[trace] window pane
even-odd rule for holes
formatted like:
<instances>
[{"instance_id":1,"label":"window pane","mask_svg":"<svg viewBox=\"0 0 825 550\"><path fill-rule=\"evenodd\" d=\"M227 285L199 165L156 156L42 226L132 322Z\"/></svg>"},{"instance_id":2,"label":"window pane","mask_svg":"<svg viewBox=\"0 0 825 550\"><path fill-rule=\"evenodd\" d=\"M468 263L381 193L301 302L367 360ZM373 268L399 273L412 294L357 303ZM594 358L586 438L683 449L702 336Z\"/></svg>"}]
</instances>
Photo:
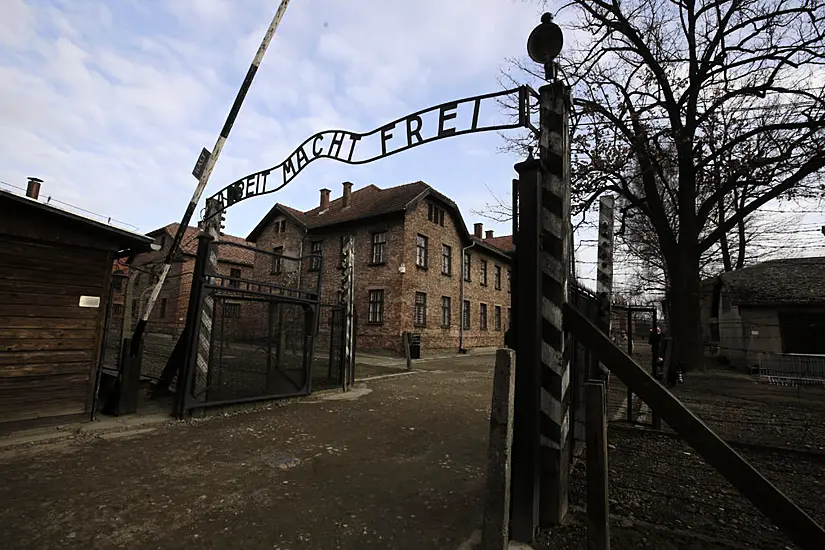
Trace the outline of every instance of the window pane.
<instances>
[{"instance_id":1,"label":"window pane","mask_svg":"<svg viewBox=\"0 0 825 550\"><path fill-rule=\"evenodd\" d=\"M371 290L369 293L369 303L368 322L373 323L383 323L383 314L384 290Z\"/></svg>"},{"instance_id":2,"label":"window pane","mask_svg":"<svg viewBox=\"0 0 825 550\"><path fill-rule=\"evenodd\" d=\"M280 273L282 268L282 259L281 255L283 254L283 247L277 247L273 249L274 254L275 254L272 258L272 273Z\"/></svg>"},{"instance_id":3,"label":"window pane","mask_svg":"<svg viewBox=\"0 0 825 550\"><path fill-rule=\"evenodd\" d=\"M417 239L417 250L416 265L422 267L427 267L427 237L418 234Z\"/></svg>"},{"instance_id":4,"label":"window pane","mask_svg":"<svg viewBox=\"0 0 825 550\"><path fill-rule=\"evenodd\" d=\"M320 269L321 265L321 258L319 257L322 253L322 241L316 241L311 243L311 254L313 255L310 260L310 269L315 270Z\"/></svg>"},{"instance_id":5,"label":"window pane","mask_svg":"<svg viewBox=\"0 0 825 550\"><path fill-rule=\"evenodd\" d=\"M446 275L451 275L451 247L446 245L442 245L442 273Z\"/></svg>"},{"instance_id":6,"label":"window pane","mask_svg":"<svg viewBox=\"0 0 825 550\"><path fill-rule=\"evenodd\" d=\"M426 293L416 292L415 295L414 322L415 326L426 326Z\"/></svg>"},{"instance_id":7,"label":"window pane","mask_svg":"<svg viewBox=\"0 0 825 550\"><path fill-rule=\"evenodd\" d=\"M373 234L372 263L375 264L381 264L386 262L386 233L384 232Z\"/></svg>"},{"instance_id":8,"label":"window pane","mask_svg":"<svg viewBox=\"0 0 825 550\"><path fill-rule=\"evenodd\" d=\"M230 279L237 279L241 277L241 270L232 268L230 270ZM240 288L240 281L233 280L228 281L230 287L235 288Z\"/></svg>"},{"instance_id":9,"label":"window pane","mask_svg":"<svg viewBox=\"0 0 825 550\"><path fill-rule=\"evenodd\" d=\"M441 322L442 326L450 326L451 322L451 297L442 297L442 317Z\"/></svg>"}]
</instances>

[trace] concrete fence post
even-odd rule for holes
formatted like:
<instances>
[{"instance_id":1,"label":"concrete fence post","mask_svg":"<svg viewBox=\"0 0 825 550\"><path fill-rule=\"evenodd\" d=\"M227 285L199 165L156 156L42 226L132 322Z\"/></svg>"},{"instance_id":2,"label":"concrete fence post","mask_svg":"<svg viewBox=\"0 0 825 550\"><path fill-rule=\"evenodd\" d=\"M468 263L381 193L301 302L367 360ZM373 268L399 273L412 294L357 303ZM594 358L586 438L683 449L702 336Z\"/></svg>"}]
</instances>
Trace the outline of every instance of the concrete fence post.
<instances>
[{"instance_id":1,"label":"concrete fence post","mask_svg":"<svg viewBox=\"0 0 825 550\"><path fill-rule=\"evenodd\" d=\"M516 362L515 351L508 349L498 349L496 356L491 408L487 464L486 485L481 548L485 550L507 550L509 541L511 457L513 437L513 424Z\"/></svg>"}]
</instances>

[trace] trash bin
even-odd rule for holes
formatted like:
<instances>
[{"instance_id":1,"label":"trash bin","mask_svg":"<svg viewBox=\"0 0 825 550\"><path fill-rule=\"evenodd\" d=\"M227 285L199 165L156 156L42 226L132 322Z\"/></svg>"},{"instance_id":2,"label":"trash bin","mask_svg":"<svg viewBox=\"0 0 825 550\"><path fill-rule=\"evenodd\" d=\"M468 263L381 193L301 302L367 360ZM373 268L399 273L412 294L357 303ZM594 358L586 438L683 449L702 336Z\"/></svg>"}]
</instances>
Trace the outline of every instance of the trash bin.
<instances>
[{"instance_id":1,"label":"trash bin","mask_svg":"<svg viewBox=\"0 0 825 550\"><path fill-rule=\"evenodd\" d=\"M421 333L410 333L410 359L420 359L421 353Z\"/></svg>"}]
</instances>

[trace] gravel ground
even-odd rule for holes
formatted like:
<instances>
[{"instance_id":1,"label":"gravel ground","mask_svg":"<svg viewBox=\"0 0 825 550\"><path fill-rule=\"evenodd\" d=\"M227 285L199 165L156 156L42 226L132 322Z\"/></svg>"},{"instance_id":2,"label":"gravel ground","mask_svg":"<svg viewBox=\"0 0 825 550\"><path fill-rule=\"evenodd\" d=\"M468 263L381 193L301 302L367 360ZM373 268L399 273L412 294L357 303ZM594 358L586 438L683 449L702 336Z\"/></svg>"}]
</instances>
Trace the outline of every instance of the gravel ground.
<instances>
[{"instance_id":1,"label":"gravel ground","mask_svg":"<svg viewBox=\"0 0 825 550\"><path fill-rule=\"evenodd\" d=\"M348 394L334 394L287 406L99 437L70 439L58 444L11 448L0 453L0 533L3 549L76 548L185 549L189 548L298 549L455 549L480 527L493 357L468 357L423 363L418 373L365 382ZM778 548L792 547L758 512L677 438L613 426L609 435L610 493L613 513L612 544L617 549ZM747 456L770 478L820 521L825 521L825 464L815 456L748 451ZM565 527L542 533L537 549L585 548L584 508L585 468L579 464L571 477L571 520Z\"/></svg>"},{"instance_id":2,"label":"gravel ground","mask_svg":"<svg viewBox=\"0 0 825 550\"><path fill-rule=\"evenodd\" d=\"M754 377L725 370L716 369L711 371L689 374L686 383L677 387L674 392L689 408L725 439L754 444L783 447L825 453L825 389L816 387L802 388L772 385L759 381Z\"/></svg>"},{"instance_id":3,"label":"gravel ground","mask_svg":"<svg viewBox=\"0 0 825 550\"><path fill-rule=\"evenodd\" d=\"M611 541L614 548L704 548L780 549L796 547L756 509L682 441L669 435L654 434L636 429L613 426L609 432L609 492L612 518ZM786 453L749 451L742 454L820 523L825 522L825 461L815 457L795 456L790 460ZM586 532L583 515L586 504L586 480L584 463L574 469L571 479L571 502L575 519L567 527L542 534L542 549L585 548L583 541Z\"/></svg>"}]
</instances>

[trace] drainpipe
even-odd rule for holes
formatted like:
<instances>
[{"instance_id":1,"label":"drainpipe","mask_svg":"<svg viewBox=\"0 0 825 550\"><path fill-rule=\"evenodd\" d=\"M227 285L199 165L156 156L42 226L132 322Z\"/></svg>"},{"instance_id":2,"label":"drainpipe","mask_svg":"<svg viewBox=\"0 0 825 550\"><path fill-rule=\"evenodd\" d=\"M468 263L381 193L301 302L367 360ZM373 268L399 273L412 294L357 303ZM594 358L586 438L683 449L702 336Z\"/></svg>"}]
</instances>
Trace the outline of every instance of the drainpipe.
<instances>
[{"instance_id":1,"label":"drainpipe","mask_svg":"<svg viewBox=\"0 0 825 550\"><path fill-rule=\"evenodd\" d=\"M465 265L465 257L466 251L474 246L476 242L472 242L469 246L462 248L461 261L460 286L460 296L459 313L460 311L459 327L460 331L459 336L459 353L466 353L464 346L464 327L463 318L464 312L463 308L465 293L465 281L464 277Z\"/></svg>"}]
</instances>

